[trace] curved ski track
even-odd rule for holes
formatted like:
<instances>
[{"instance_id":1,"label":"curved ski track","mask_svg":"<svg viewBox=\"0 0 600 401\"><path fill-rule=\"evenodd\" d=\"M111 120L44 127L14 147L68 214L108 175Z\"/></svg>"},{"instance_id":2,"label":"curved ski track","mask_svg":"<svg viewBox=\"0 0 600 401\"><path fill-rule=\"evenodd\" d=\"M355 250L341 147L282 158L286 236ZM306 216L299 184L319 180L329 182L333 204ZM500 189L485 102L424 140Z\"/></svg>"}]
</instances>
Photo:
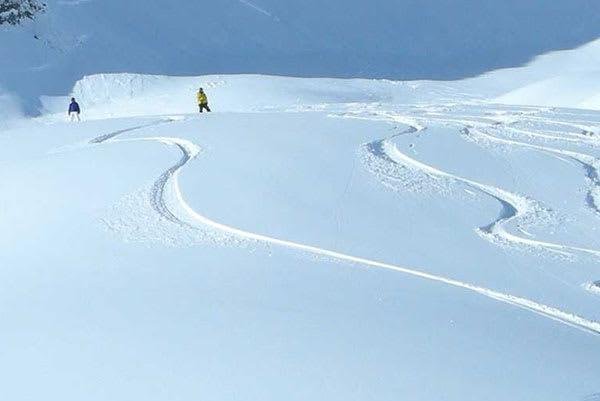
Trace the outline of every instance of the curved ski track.
<instances>
[{"instance_id":1,"label":"curved ski track","mask_svg":"<svg viewBox=\"0 0 600 401\"><path fill-rule=\"evenodd\" d=\"M590 187L587 192L586 199L586 203L596 214L600 215L600 199L596 199L600 196L600 160L590 155L578 152L567 150L563 150L550 147L526 143L509 139L499 138L480 129L474 130L465 127L464 132L472 137L476 140L479 137L485 140L511 146L526 148L546 153L560 158L565 157L577 163L583 168L585 175ZM509 127L508 127L509 130L515 130ZM525 131L525 134L531 134Z\"/></svg>"},{"instance_id":2,"label":"curved ski track","mask_svg":"<svg viewBox=\"0 0 600 401\"><path fill-rule=\"evenodd\" d=\"M535 301L457 280L436 275L410 268L354 256L309 245L293 242L243 230L220 223L198 213L189 205L185 199L179 184L179 174L184 167L199 154L200 148L189 141L180 138L166 137L149 137L131 139L138 141L154 141L176 147L183 153L181 159L162 174L155 182L153 189L153 203L157 205L156 210L169 220L196 229L202 229L203 226L218 230L230 235L245 239L283 247L360 265L388 270L470 291L491 299L526 310L547 318L595 335L600 335L600 322L588 319ZM187 216L178 216L176 211L169 208L166 196L171 196L178 201L178 206ZM90 144L100 144L112 141L117 142L114 138L120 133L112 133L92 140ZM124 132L130 132L138 128L133 128ZM188 218L192 220L194 224L188 222Z\"/></svg>"},{"instance_id":3,"label":"curved ski track","mask_svg":"<svg viewBox=\"0 0 600 401\"><path fill-rule=\"evenodd\" d=\"M543 207L533 199L498 188L454 175L413 159L400 151L391 140L398 134L384 139L365 144L365 149L373 156L385 162L403 166L423 173L435 179L444 179L463 184L498 201L502 207L502 211L497 220L477 230L483 237L492 241L535 248L542 248L566 256L579 252L600 258L600 250L591 249L535 240L519 236L509 232L504 228L513 221L519 227L518 223L545 211ZM481 137L505 145L518 146L544 152L557 157L565 157L581 165L586 173L586 178L590 184L586 199L586 203L596 214L600 215L600 160L592 156L582 153L498 138L479 130L474 130L476 126L497 129L504 127L504 123L487 116L472 116L473 119L478 118L490 121L490 123L463 119L437 117L432 119L442 122L463 125L462 132L478 142L474 131ZM407 117L385 113L377 113L377 117L388 118L388 121L401 122L412 127L406 133L425 130L427 121L431 117ZM560 140L563 138L521 130L508 126L506 128L546 139ZM377 171L375 173L392 180L399 178L385 172ZM352 114L350 118L372 118L372 116L358 117ZM582 125L571 125L579 130ZM569 125L563 121L562 125ZM568 140L574 141L573 137Z\"/></svg>"},{"instance_id":4,"label":"curved ski track","mask_svg":"<svg viewBox=\"0 0 600 401\"><path fill-rule=\"evenodd\" d=\"M517 134L548 141L561 142L566 142L574 144L586 144L596 147L600 146L600 140L596 137L591 137L584 134L562 133L562 136L550 135L514 127L513 124L530 120L535 122L560 125L577 129L583 132L592 132L592 126L545 119L532 115L527 115L525 120L512 120L507 122L498 120L498 116L494 117L485 117L488 123L479 121L469 120L469 116L464 116L463 119L442 117L433 118L442 122L459 124L463 126L462 132L477 142L479 138L509 146L527 148L549 154L560 159L565 158L569 159L580 165L583 169L590 188L587 190L586 203L596 214L600 216L600 159L588 154L518 141L511 139L505 139L489 134L487 130L497 130L504 129ZM517 114L516 117L522 118L522 114Z\"/></svg>"},{"instance_id":5,"label":"curved ski track","mask_svg":"<svg viewBox=\"0 0 600 401\"><path fill-rule=\"evenodd\" d=\"M498 201L502 207L502 211L497 219L484 227L480 227L478 231L483 237L493 242L524 246L532 248L542 248L569 257L574 251L592 255L600 258L600 250L596 250L554 243L535 240L518 236L507 231L505 227L514 221L518 228L519 222L544 212L544 208L535 200L489 185L479 183L475 181L445 172L411 158L402 152L388 139L384 139L363 145L371 155L384 161L419 171L435 179L443 179L464 184L477 191ZM386 178L398 181L398 178L390 174L384 173Z\"/></svg>"}]
</instances>

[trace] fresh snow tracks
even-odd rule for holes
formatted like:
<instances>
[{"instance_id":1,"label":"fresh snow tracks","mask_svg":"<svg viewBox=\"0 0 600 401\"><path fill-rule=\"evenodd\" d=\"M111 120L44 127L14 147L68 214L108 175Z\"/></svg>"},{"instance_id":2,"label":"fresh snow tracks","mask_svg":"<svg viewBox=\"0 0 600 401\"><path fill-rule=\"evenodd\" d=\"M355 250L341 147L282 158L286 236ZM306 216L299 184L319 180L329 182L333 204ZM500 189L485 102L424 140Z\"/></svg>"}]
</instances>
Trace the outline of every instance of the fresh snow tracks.
<instances>
[{"instance_id":1,"label":"fresh snow tracks","mask_svg":"<svg viewBox=\"0 0 600 401\"><path fill-rule=\"evenodd\" d=\"M380 140L365 144L367 168L381 179L383 183L394 188L398 185L404 187L416 185L410 177L403 175L397 175L398 171L392 166L400 166L410 171L423 174L437 183L440 187L439 191L443 193L446 186L442 182L463 184L498 201L502 207L502 211L496 220L483 227L479 227L477 232L484 238L498 244L518 246L534 249L544 249L565 256L580 253L600 257L600 250L579 247L526 238L510 232L506 229L512 223L522 233L528 235L521 227L523 222L533 223L551 212L534 199L499 188L454 175L413 159L399 150L391 140L401 135L425 131L429 116L406 116L389 112L364 115L357 112L344 114L343 117L387 121L409 125L407 130ZM586 173L586 178L590 184L585 203L600 216L600 160L587 154L498 138L489 134L476 127L489 127L496 129L505 126L503 122L497 121L498 117L479 117L490 122L478 121L475 117L453 118L443 117L435 115L434 121L462 125L461 133L478 143L483 139L512 146L519 146L548 153L554 156L569 158L582 166ZM545 139L561 140L556 137L544 136ZM542 136L542 135L522 130L528 134ZM389 184L390 180L397 184Z\"/></svg>"},{"instance_id":2,"label":"fresh snow tracks","mask_svg":"<svg viewBox=\"0 0 600 401\"><path fill-rule=\"evenodd\" d=\"M144 128L139 126L131 129L114 132L91 140L90 144L97 144L128 141L153 141L178 148L182 155L178 162L166 170L155 182L152 193L154 209L167 219L189 227L195 229L211 228L241 239L260 242L347 262L352 264L388 270L473 292L491 299L524 309L542 316L584 331L600 335L600 323L535 301L457 280L425 272L415 269L355 256L335 251L268 236L236 228L213 220L194 210L187 202L179 183L179 175L182 169L200 153L200 147L185 139L159 136L116 140L114 138L121 134ZM171 209L168 199L176 200L177 205Z\"/></svg>"}]
</instances>

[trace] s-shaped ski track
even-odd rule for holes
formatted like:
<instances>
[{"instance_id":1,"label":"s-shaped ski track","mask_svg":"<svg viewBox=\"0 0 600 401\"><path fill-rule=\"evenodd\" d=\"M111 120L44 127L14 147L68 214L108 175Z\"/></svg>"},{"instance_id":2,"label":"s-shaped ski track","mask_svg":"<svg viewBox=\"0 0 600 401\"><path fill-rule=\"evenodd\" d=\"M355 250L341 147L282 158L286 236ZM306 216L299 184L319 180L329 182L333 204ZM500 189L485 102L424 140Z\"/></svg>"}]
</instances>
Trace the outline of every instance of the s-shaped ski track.
<instances>
[{"instance_id":1,"label":"s-shaped ski track","mask_svg":"<svg viewBox=\"0 0 600 401\"><path fill-rule=\"evenodd\" d=\"M174 165L165 171L155 182L152 194L161 205L156 211L171 221L175 220L186 226L200 230L204 227L211 228L242 239L260 242L334 259L354 264L391 271L469 291L494 300L529 311L544 317L595 335L600 335L600 323L529 299L505 293L454 279L436 275L415 269L355 256L335 251L273 237L233 227L213 220L195 211L185 199L179 183L179 175L183 168L196 158L200 151L200 147L187 140L180 138L158 136L160 137L144 137L131 139L137 141L152 141L171 146L176 146L182 154L182 158ZM117 143L128 140L115 139L119 134L113 133L91 140L91 144ZM173 210L167 201L166 197L173 197L177 202L178 210ZM133 131L126 130L120 133Z\"/></svg>"}]
</instances>

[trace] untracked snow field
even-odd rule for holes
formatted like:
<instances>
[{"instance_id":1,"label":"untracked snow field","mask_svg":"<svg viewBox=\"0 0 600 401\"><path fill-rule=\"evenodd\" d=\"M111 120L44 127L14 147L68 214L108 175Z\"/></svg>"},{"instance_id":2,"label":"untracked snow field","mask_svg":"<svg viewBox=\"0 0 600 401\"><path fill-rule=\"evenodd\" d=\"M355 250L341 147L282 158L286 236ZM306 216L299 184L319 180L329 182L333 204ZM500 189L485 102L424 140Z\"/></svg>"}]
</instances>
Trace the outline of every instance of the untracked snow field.
<instances>
[{"instance_id":1,"label":"untracked snow field","mask_svg":"<svg viewBox=\"0 0 600 401\"><path fill-rule=\"evenodd\" d=\"M562 108L496 104L472 82L453 83L321 80L247 76L180 78L111 75L87 77L74 90L84 109L83 123L64 123L64 114L52 114L62 99L44 98L48 113L39 118L21 121L0 132L0 384L6 400L396 400L579 401L596 399L600 384L600 112ZM195 114L193 89L203 84L217 113Z\"/></svg>"}]
</instances>

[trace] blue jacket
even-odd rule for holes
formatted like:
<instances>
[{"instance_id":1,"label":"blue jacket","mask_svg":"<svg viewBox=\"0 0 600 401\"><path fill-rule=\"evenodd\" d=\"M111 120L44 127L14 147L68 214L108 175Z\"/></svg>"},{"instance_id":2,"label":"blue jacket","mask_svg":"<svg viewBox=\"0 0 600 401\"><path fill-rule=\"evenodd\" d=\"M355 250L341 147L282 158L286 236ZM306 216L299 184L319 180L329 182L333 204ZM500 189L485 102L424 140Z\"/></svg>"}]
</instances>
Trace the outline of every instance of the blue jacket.
<instances>
[{"instance_id":1,"label":"blue jacket","mask_svg":"<svg viewBox=\"0 0 600 401\"><path fill-rule=\"evenodd\" d=\"M69 108L69 113L73 112L80 113L80 108L78 103L74 101L70 103Z\"/></svg>"}]
</instances>

